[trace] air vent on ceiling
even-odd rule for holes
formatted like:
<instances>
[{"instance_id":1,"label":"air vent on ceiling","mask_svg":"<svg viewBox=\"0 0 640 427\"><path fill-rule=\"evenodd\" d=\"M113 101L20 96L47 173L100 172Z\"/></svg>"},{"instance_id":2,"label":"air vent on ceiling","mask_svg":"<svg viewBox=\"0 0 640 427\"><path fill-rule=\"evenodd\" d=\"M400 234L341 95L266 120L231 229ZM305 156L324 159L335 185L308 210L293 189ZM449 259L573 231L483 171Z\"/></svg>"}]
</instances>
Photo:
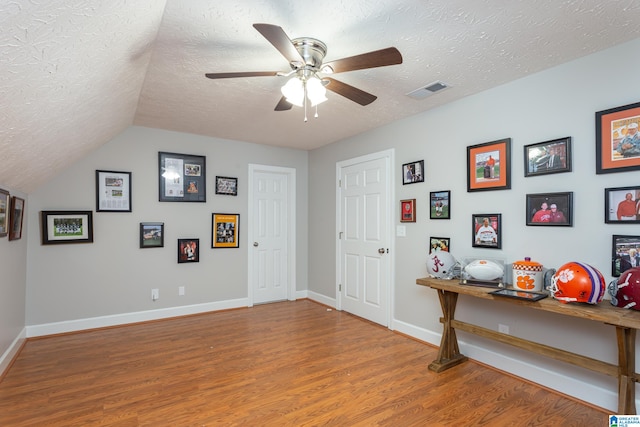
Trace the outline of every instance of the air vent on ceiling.
<instances>
[{"instance_id":1,"label":"air vent on ceiling","mask_svg":"<svg viewBox=\"0 0 640 427\"><path fill-rule=\"evenodd\" d=\"M406 95L415 99L423 99L434 94L443 91L451 86L441 81L435 81L425 86L406 94Z\"/></svg>"}]
</instances>

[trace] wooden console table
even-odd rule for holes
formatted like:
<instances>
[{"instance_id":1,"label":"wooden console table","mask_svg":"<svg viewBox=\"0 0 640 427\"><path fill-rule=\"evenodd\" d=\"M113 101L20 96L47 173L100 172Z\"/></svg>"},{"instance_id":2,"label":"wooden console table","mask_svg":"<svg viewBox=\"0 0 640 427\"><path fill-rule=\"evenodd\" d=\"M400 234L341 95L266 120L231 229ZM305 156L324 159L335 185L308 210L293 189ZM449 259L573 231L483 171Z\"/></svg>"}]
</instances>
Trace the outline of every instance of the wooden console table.
<instances>
[{"instance_id":1,"label":"wooden console table","mask_svg":"<svg viewBox=\"0 0 640 427\"><path fill-rule=\"evenodd\" d=\"M443 323L443 332L437 359L428 366L430 370L438 372L448 369L469 359L460 353L455 330L460 330L491 339L594 371L618 378L618 414L636 415L635 397L635 384L640 378L635 371L635 344L636 330L640 328L640 312L615 307L607 301L594 305L570 303L566 304L560 303L550 297L533 302L488 294L495 288L480 287L460 284L456 281L427 278L418 278L415 283L437 290L443 315L439 322ZM460 294L480 298L515 304L534 309L601 322L616 327L618 352L618 364L616 365L502 333L454 319L457 300Z\"/></svg>"}]
</instances>

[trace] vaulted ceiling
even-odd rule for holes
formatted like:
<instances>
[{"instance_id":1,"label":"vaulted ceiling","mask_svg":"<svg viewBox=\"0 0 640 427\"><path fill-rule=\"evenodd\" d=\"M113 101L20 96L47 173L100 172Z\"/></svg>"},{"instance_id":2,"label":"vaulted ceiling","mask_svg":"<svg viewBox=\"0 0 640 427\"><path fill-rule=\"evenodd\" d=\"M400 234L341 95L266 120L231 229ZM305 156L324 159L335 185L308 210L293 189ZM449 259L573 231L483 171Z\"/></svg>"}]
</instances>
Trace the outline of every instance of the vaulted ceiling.
<instances>
[{"instance_id":1,"label":"vaulted ceiling","mask_svg":"<svg viewBox=\"0 0 640 427\"><path fill-rule=\"evenodd\" d=\"M640 37L640 0L429 0L245 0L51 0L47 1L7 0L0 5L0 184L28 193L73 162L112 139L130 125L135 125L306 150L325 145L626 41ZM376 101L364 107L334 92L328 92L328 101L320 105L316 119L311 111L305 124L302 108L274 112L285 77L275 76L210 80L204 73L251 71L290 71L288 61L252 26L255 22L279 25L289 38L313 37L327 44L327 62L393 46L403 54L403 64L336 74L332 77L377 96ZM406 94L439 80L450 87L418 101Z\"/></svg>"}]
</instances>

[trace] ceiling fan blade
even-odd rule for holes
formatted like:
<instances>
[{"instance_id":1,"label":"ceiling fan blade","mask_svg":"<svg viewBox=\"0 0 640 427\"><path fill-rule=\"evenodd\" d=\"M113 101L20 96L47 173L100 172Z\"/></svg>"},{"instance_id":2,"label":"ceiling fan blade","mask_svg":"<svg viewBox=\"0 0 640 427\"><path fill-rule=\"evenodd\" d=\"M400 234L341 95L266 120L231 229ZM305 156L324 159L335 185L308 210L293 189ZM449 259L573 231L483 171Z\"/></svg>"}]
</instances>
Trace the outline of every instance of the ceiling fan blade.
<instances>
[{"instance_id":1,"label":"ceiling fan blade","mask_svg":"<svg viewBox=\"0 0 640 427\"><path fill-rule=\"evenodd\" d=\"M325 72L326 67L330 67L333 71L333 73L337 73L356 70L379 67L391 65L401 64L403 60L401 53L394 47L383 49L362 54L337 60L328 62L322 65L322 71Z\"/></svg>"},{"instance_id":2,"label":"ceiling fan blade","mask_svg":"<svg viewBox=\"0 0 640 427\"><path fill-rule=\"evenodd\" d=\"M282 28L278 26L269 24L258 23L253 24L254 28L262 34L290 63L300 63L301 65L305 64L305 61Z\"/></svg>"},{"instance_id":3,"label":"ceiling fan blade","mask_svg":"<svg viewBox=\"0 0 640 427\"><path fill-rule=\"evenodd\" d=\"M206 73L205 76L212 79L234 78L239 77L246 77L269 76L277 76L279 72L269 72L267 71L263 72L259 71L257 72L238 72L216 73Z\"/></svg>"},{"instance_id":4,"label":"ceiling fan blade","mask_svg":"<svg viewBox=\"0 0 640 427\"><path fill-rule=\"evenodd\" d=\"M359 89L347 84L331 78L325 78L322 80L328 80L329 82L326 87L326 89L330 90L355 102L363 106L365 106L371 103L377 99L376 96Z\"/></svg>"},{"instance_id":5,"label":"ceiling fan blade","mask_svg":"<svg viewBox=\"0 0 640 427\"><path fill-rule=\"evenodd\" d=\"M284 111L289 110L292 108L292 104L285 99L287 98L283 96L280 100L276 106L274 110L277 111Z\"/></svg>"}]
</instances>

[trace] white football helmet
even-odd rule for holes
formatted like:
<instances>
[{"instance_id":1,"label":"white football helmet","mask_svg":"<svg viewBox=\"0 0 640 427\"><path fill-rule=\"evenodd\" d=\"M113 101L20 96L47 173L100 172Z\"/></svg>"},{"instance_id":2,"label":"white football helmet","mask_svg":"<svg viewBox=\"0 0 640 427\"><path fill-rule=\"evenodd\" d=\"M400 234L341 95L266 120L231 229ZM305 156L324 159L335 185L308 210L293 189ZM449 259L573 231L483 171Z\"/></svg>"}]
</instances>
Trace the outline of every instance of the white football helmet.
<instances>
[{"instance_id":1,"label":"white football helmet","mask_svg":"<svg viewBox=\"0 0 640 427\"><path fill-rule=\"evenodd\" d=\"M454 270L458 263L454 257L449 252L443 251L435 251L428 255L427 264L427 269L430 276L436 278L452 279L455 275Z\"/></svg>"}]
</instances>

